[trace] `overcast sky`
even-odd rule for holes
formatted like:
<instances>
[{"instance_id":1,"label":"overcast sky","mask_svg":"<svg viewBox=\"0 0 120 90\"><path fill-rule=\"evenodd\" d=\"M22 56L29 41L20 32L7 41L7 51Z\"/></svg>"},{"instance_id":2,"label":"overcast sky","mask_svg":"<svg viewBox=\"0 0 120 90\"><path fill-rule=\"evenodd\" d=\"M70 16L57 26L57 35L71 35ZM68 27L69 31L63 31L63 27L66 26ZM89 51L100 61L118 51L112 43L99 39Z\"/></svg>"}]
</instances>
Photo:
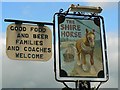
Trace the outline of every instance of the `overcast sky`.
<instances>
[{"instance_id":1,"label":"overcast sky","mask_svg":"<svg viewBox=\"0 0 120 90\"><path fill-rule=\"evenodd\" d=\"M2 9L0 6L0 14L2 14L2 21L1 23L0 21L0 26L2 24L2 27L0 27L1 33L0 31L0 36L2 36L0 39L0 58L2 61L2 71L0 70L2 73L2 84L0 81L0 87L7 88L55 88L64 87L62 84L55 81L54 69L54 65L53 63L54 59L52 55L52 57L48 62L32 61L17 61L11 60L6 56L6 52L5 48L6 44L6 29L7 27L10 23L3 22L5 18L17 19L28 20L39 21L52 22L54 13L60 11L58 10L62 8L66 11L69 6L69 5L73 3L74 4L86 5L90 5L94 6L94 5L98 6L98 5L102 7L103 9L101 15L104 16L105 20L105 26L107 37L108 52L109 70L110 77L109 81L101 86L103 88L117 88L118 86L118 5L117 0L113 0L116 2L107 2L108 0L104 0L105 2L97 3L93 3L92 1L94 0L87 0L91 2L57 2L48 3L46 0L46 3L40 2L33 3L25 2L21 3L16 2L14 3L11 1L16 1L14 0L9 0L10 2L3 2L2 5ZM7 1L5 0L4 0L2 1ZM0 5L1 7L1 2ZM30 1L32 0L28 0Z\"/></svg>"}]
</instances>

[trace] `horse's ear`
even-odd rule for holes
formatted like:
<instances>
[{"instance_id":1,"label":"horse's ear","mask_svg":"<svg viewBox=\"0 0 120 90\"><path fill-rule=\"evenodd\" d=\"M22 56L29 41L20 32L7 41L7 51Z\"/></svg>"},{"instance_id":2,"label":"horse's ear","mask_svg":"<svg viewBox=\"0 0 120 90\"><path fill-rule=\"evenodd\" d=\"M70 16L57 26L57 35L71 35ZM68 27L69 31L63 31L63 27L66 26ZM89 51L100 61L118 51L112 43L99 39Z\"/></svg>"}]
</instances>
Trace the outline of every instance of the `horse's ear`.
<instances>
[{"instance_id":1,"label":"horse's ear","mask_svg":"<svg viewBox=\"0 0 120 90\"><path fill-rule=\"evenodd\" d=\"M86 33L88 33L88 29L86 27Z\"/></svg>"}]
</instances>

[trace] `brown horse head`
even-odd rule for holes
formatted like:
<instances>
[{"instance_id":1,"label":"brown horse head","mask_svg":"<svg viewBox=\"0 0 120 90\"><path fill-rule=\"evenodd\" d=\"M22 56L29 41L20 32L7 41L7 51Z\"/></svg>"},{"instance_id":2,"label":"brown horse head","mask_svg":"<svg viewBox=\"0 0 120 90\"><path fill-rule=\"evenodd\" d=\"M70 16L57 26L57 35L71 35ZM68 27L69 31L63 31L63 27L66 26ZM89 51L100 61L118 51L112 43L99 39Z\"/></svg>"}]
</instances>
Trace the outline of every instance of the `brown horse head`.
<instances>
[{"instance_id":1,"label":"brown horse head","mask_svg":"<svg viewBox=\"0 0 120 90\"><path fill-rule=\"evenodd\" d=\"M88 31L88 29L86 29L86 39L88 44L92 49L94 47L95 43L95 30L93 29L92 31Z\"/></svg>"}]
</instances>

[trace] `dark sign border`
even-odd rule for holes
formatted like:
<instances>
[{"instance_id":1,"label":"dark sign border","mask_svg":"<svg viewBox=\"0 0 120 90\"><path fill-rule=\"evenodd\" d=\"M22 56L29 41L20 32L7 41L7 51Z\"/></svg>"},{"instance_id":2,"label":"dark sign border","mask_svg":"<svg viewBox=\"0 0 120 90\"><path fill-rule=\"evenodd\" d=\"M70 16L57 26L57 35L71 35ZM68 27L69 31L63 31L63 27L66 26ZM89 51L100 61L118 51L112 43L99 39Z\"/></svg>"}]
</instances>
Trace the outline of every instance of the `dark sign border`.
<instances>
[{"instance_id":1,"label":"dark sign border","mask_svg":"<svg viewBox=\"0 0 120 90\"><path fill-rule=\"evenodd\" d=\"M76 77L82 78L82 77L85 77L85 78L101 78L101 77L97 77L97 76L68 76L66 78L68 78L68 77L73 77L76 78ZM60 50L60 42L59 42L59 63L60 65L59 65L59 70L61 72L62 69L61 69L61 57L60 57L60 52L61 50ZM70 17L65 17L65 19L81 19L81 20L92 20L92 19L75 18L74 16L73 18ZM100 27L100 44L101 44L101 48L100 49L101 49L101 52L103 52L103 48L102 48L101 27ZM58 24L58 38L59 38L59 41L60 41L60 28L59 28L59 24ZM102 53L102 67L103 67L103 71L104 71L104 65L103 65L104 61L103 61L103 53ZM60 77L62 77L61 75ZM61 74L61 73L60 73ZM104 73L103 74L104 74ZM104 75L105 76L105 75ZM64 76L63 76L64 77Z\"/></svg>"}]
</instances>

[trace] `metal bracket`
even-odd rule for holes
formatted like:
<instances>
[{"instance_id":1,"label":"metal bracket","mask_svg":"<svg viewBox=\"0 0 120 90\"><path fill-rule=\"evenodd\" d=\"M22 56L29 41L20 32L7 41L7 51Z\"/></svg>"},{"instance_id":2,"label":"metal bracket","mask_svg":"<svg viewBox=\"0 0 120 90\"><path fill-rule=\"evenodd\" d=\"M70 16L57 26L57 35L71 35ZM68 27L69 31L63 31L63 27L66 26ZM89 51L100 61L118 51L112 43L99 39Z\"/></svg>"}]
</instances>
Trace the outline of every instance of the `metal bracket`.
<instances>
[{"instance_id":1,"label":"metal bracket","mask_svg":"<svg viewBox=\"0 0 120 90\"><path fill-rule=\"evenodd\" d=\"M53 23L44 22L40 22L30 21L21 20L9 19L4 19L5 22L15 22L15 24L30 23L33 24L37 24L38 26L51 25L53 26Z\"/></svg>"}]
</instances>

